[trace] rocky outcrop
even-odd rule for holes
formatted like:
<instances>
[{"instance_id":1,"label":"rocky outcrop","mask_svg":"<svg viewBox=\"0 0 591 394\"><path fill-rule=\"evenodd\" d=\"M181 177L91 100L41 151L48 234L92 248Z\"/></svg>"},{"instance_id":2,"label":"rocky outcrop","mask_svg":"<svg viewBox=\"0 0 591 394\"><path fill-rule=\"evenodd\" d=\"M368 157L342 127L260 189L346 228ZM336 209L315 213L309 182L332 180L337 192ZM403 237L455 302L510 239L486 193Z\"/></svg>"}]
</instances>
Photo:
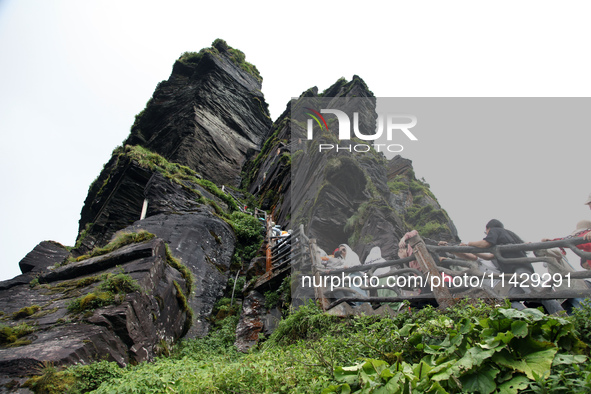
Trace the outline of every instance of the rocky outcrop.
<instances>
[{"instance_id":1,"label":"rocky outcrop","mask_svg":"<svg viewBox=\"0 0 591 394\"><path fill-rule=\"evenodd\" d=\"M145 230L156 235L167 243L173 255L191 270L194 278L193 291L188 301L194 312L194 320L190 331L186 334L185 338L203 337L209 330L210 325L209 320L214 304L222 295L227 283L236 239L232 230L228 224L207 211L202 212L171 214L159 214L137 222L124 231L134 231Z\"/></svg>"},{"instance_id":2,"label":"rocky outcrop","mask_svg":"<svg viewBox=\"0 0 591 394\"><path fill-rule=\"evenodd\" d=\"M63 261L70 253L64 246L56 242L50 241L44 241L39 244L18 263L22 273L41 271L54 264Z\"/></svg>"},{"instance_id":3,"label":"rocky outcrop","mask_svg":"<svg viewBox=\"0 0 591 394\"><path fill-rule=\"evenodd\" d=\"M258 151L271 125L266 103L260 90L262 79L254 66L246 62L243 54L217 39L212 47L197 53L184 53L175 64L169 80L160 83L144 111L137 116L130 135L123 146L116 149L91 187L81 212L78 240L72 249L50 242L42 242L21 261L22 276L0 283L0 311L10 339L0 351L0 375L30 374L43 360L60 365L106 358L124 364L152 359L162 346L166 347L181 337L204 336L210 328L209 318L214 304L223 294L230 272L236 242L231 213L238 210L237 201L217 185L238 185L243 162ZM158 238L145 243L126 246L106 254L54 267L103 248L121 232L137 232L142 230L155 234ZM105 296L101 286L105 279L123 272L139 283L141 291ZM67 306L74 302L93 305L80 313ZM103 306L102 296L116 303ZM28 323L24 331L17 327L19 323ZM24 314L16 320L11 317Z\"/></svg>"},{"instance_id":4,"label":"rocky outcrop","mask_svg":"<svg viewBox=\"0 0 591 394\"><path fill-rule=\"evenodd\" d=\"M387 172L388 184L390 188L390 204L404 220L410 228L416 229L423 237L451 242L460 242L456 228L446 211L442 208L424 180L418 180L413 172L412 161L398 155L388 161Z\"/></svg>"},{"instance_id":5,"label":"rocky outcrop","mask_svg":"<svg viewBox=\"0 0 591 394\"><path fill-rule=\"evenodd\" d=\"M43 361L58 365L91 362L98 359L114 360L121 365L150 360L158 354L161 347L170 345L183 334L191 315L180 300L187 297L187 283L181 273L169 265L164 242L160 239L154 239L141 243L131 244L104 255L90 258L45 271L32 282L0 291L0 309L2 313L2 346L0 350L0 375L9 378L35 373ZM106 282L111 283L115 278L123 278L130 283L134 283L139 287L128 293L115 291L105 286ZM96 302L100 298L102 304Z\"/></svg>"},{"instance_id":6,"label":"rocky outcrop","mask_svg":"<svg viewBox=\"0 0 591 394\"><path fill-rule=\"evenodd\" d=\"M240 262L240 251L247 251L248 233L259 233L257 219L245 231L233 221L242 201L253 194L262 208L271 212L274 221L286 228L302 223L308 236L318 239L318 246L328 251L345 241L364 259L372 245L381 245L384 258L395 256L397 239L411 228L420 226L436 235L455 237L455 228L424 182L415 178L410 161L397 157L388 164L382 154L310 155L302 162L303 124L292 116L300 101L292 101L273 125L260 89L262 78L241 52L228 46L223 40L215 40L212 47L196 53L185 53L176 61L169 79L158 84L144 111L139 113L123 146L117 147L90 189L81 211L77 244L71 249L50 241L41 242L19 263L23 274L0 284L0 337L0 375L11 377L33 373L42 361L62 365L104 359L113 360L122 365L153 359L159 352L181 337L192 338L208 334L214 303L224 294L230 273L245 272L254 284L266 270L265 259ZM280 274L263 285L246 288L236 344L241 351L250 348L262 334L269 335L281 317L280 308L266 305L265 295L290 282L282 280L289 274L289 263L283 262ZM361 78L354 76L351 82L341 79L321 94L315 87L303 93L301 98L329 100L363 98L364 109L375 107L375 99ZM156 238L103 251L121 231L136 234L144 229ZM112 277L127 278L138 285L121 292L105 285ZM361 123L364 129L376 123L372 111L362 111ZM304 183L294 184L290 174L296 162ZM242 186L246 191L223 192L223 186ZM328 142L336 137L326 135Z\"/></svg>"},{"instance_id":7,"label":"rocky outcrop","mask_svg":"<svg viewBox=\"0 0 591 394\"><path fill-rule=\"evenodd\" d=\"M285 228L293 228L293 224L303 224L307 236L315 239L319 247L329 253L340 244L346 243L357 253L363 263L373 246L380 246L383 258L396 260L399 239L414 227L424 236L447 240L457 240L457 233L453 224L430 191L428 184L415 178L411 161L398 157L388 161L383 154L376 152L318 151L318 144L338 144L345 141L339 141L335 134L324 129L319 139L308 143L303 113L310 112L310 107L341 109L353 120L353 111L359 115L359 130L370 130L375 127L377 117L375 98L361 78L355 75L351 81L341 79L321 94L315 87L303 93L299 99L291 101L286 110L274 124L261 151L245 165L243 183L259 200L263 207L272 211L274 220ZM247 295L237 330L237 345L243 352L255 344L259 334L270 330L269 312L263 305L257 288L247 287ZM297 306L314 296L313 289L294 287L292 305ZM261 266L259 261L253 261L248 272L261 274ZM266 283L266 291L274 290L273 286Z\"/></svg>"},{"instance_id":8,"label":"rocky outcrop","mask_svg":"<svg viewBox=\"0 0 591 394\"><path fill-rule=\"evenodd\" d=\"M261 78L254 66L246 62L243 53L230 47L222 40L216 40L211 48L205 49L198 53L185 53L175 62L170 79L159 84L143 112L138 115L125 144L143 146L163 156L168 160L185 165L201 174L205 178L219 184L239 185L242 166L249 152L259 149L272 123L261 89Z\"/></svg>"}]
</instances>

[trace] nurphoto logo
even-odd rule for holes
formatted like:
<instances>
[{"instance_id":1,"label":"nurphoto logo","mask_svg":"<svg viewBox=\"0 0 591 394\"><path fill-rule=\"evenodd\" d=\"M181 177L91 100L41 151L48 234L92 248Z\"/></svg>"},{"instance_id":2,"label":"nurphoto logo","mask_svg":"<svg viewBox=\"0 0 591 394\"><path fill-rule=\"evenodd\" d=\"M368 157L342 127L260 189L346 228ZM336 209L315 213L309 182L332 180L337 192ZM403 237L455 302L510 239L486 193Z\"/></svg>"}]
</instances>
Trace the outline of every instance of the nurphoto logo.
<instances>
[{"instance_id":1,"label":"nurphoto logo","mask_svg":"<svg viewBox=\"0 0 591 394\"><path fill-rule=\"evenodd\" d=\"M400 144L392 144L393 139L399 137L401 131L410 141L416 141L419 139L409 130L417 125L417 116L409 114L378 114L376 125L376 129L373 134L363 134L359 128L359 112L353 112L353 123L345 112L335 109L320 109L320 112L306 106L306 114L312 118L307 120L307 140L313 140L314 120L321 130L329 131L328 125L326 120L322 114L331 114L335 116L338 122L338 138L342 141L347 141L352 139L351 128L355 137L364 141L375 141L381 138L386 130L385 138L388 143L356 144L343 145L327 144L319 144L319 152L334 150L338 151L343 150L351 152L369 152L372 145L377 152L387 151L395 153L403 151L403 146Z\"/></svg>"}]
</instances>

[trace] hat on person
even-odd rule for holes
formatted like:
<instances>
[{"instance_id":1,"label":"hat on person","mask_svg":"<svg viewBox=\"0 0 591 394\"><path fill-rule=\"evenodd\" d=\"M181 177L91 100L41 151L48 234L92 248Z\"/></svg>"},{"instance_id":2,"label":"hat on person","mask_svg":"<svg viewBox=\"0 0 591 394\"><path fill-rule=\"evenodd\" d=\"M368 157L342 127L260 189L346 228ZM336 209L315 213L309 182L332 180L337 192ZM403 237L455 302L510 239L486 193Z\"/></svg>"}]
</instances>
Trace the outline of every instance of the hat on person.
<instances>
[{"instance_id":1,"label":"hat on person","mask_svg":"<svg viewBox=\"0 0 591 394\"><path fill-rule=\"evenodd\" d=\"M591 194L589 194L589 195L585 203L584 203L585 205L590 204L591 204Z\"/></svg>"},{"instance_id":2,"label":"hat on person","mask_svg":"<svg viewBox=\"0 0 591 394\"><path fill-rule=\"evenodd\" d=\"M591 229L591 221L587 220L582 220L577 223L576 228L571 234L572 235L574 235L582 231L587 229Z\"/></svg>"}]
</instances>

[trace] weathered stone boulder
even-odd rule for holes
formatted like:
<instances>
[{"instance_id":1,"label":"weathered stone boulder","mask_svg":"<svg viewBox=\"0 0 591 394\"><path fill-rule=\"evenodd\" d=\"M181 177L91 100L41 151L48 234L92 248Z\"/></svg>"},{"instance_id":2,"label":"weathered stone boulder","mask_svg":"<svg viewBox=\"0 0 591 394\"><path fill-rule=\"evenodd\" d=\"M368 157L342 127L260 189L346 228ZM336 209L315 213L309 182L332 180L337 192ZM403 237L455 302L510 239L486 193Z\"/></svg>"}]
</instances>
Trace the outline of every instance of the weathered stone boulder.
<instances>
[{"instance_id":1,"label":"weathered stone boulder","mask_svg":"<svg viewBox=\"0 0 591 394\"><path fill-rule=\"evenodd\" d=\"M164 241L156 238L145 242L128 245L104 255L90 258L45 271L34 282L10 287L0 291L1 324L5 326L2 330L0 353L0 375L9 378L33 374L43 362L50 362L56 365L87 363L102 359L115 361L121 365L153 359L159 353L160 347L169 345L186 333L191 315L182 300L187 298L187 282L180 272L167 263L168 259ZM120 275L139 287L128 293L115 293L101 286L115 276ZM105 300L102 304L92 304L98 299Z\"/></svg>"}]
</instances>

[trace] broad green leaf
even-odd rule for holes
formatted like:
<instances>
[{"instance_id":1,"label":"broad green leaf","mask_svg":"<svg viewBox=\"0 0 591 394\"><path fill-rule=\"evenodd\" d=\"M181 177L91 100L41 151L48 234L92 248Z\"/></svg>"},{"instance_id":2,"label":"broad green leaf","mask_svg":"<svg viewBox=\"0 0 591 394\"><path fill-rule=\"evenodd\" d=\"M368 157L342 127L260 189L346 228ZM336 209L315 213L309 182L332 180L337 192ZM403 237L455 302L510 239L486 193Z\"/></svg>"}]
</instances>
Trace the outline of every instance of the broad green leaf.
<instances>
[{"instance_id":1,"label":"broad green leaf","mask_svg":"<svg viewBox=\"0 0 591 394\"><path fill-rule=\"evenodd\" d=\"M447 380L454 372L452 368L456 361L457 360L450 360L434 368L430 371L432 380L435 381Z\"/></svg>"},{"instance_id":2,"label":"broad green leaf","mask_svg":"<svg viewBox=\"0 0 591 394\"><path fill-rule=\"evenodd\" d=\"M465 318L460 322L460 334L466 334L471 331L474 325L470 321L469 319Z\"/></svg>"},{"instance_id":3,"label":"broad green leaf","mask_svg":"<svg viewBox=\"0 0 591 394\"><path fill-rule=\"evenodd\" d=\"M510 319L521 319L526 318L527 315L524 313L528 310L527 309L520 311L516 309L512 308L501 308L496 310L500 312L498 313Z\"/></svg>"},{"instance_id":4,"label":"broad green leaf","mask_svg":"<svg viewBox=\"0 0 591 394\"><path fill-rule=\"evenodd\" d=\"M525 373L528 378L534 380L534 373L540 376L545 376L549 375L553 358L557 351L557 348L553 348L531 353L520 359L516 359L506 350L496 353L493 357L493 361L500 365Z\"/></svg>"},{"instance_id":5,"label":"broad green leaf","mask_svg":"<svg viewBox=\"0 0 591 394\"><path fill-rule=\"evenodd\" d=\"M475 392L481 394L490 394L496 389L495 378L499 371L498 369L494 368L488 369L482 369L477 372L466 375L459 378L462 383L463 391L470 392Z\"/></svg>"},{"instance_id":6,"label":"broad green leaf","mask_svg":"<svg viewBox=\"0 0 591 394\"><path fill-rule=\"evenodd\" d=\"M553 366L564 364L577 364L584 363L587 359L588 358L584 355L580 355L562 354L557 354L554 359L552 363L552 367Z\"/></svg>"},{"instance_id":7,"label":"broad green leaf","mask_svg":"<svg viewBox=\"0 0 591 394\"><path fill-rule=\"evenodd\" d=\"M376 390L376 393L382 393L386 394L393 393L398 393L402 392L403 388L404 381L402 373L398 372L387 382L385 386Z\"/></svg>"},{"instance_id":8,"label":"broad green leaf","mask_svg":"<svg viewBox=\"0 0 591 394\"><path fill-rule=\"evenodd\" d=\"M384 361L382 360L370 359L366 359L366 361L362 366L363 371L369 375L380 374L384 369L388 368L388 364Z\"/></svg>"},{"instance_id":9,"label":"broad green leaf","mask_svg":"<svg viewBox=\"0 0 591 394\"><path fill-rule=\"evenodd\" d=\"M528 308L521 311L524 314L528 317L535 321L543 320L547 318L547 315L542 312L538 309L534 308Z\"/></svg>"},{"instance_id":10,"label":"broad green leaf","mask_svg":"<svg viewBox=\"0 0 591 394\"><path fill-rule=\"evenodd\" d=\"M325 388L321 391L321 394L337 393L339 388L343 388L342 387L347 384L342 384L344 385L331 385Z\"/></svg>"},{"instance_id":11,"label":"broad green leaf","mask_svg":"<svg viewBox=\"0 0 591 394\"><path fill-rule=\"evenodd\" d=\"M395 375L390 369L386 368L379 375L382 380L387 381Z\"/></svg>"},{"instance_id":12,"label":"broad green leaf","mask_svg":"<svg viewBox=\"0 0 591 394\"><path fill-rule=\"evenodd\" d=\"M428 375L432 368L424 361L422 359L418 364L414 364L414 368L413 371L414 375L419 379L423 379L424 377Z\"/></svg>"},{"instance_id":13,"label":"broad green leaf","mask_svg":"<svg viewBox=\"0 0 591 394\"><path fill-rule=\"evenodd\" d=\"M399 331L399 335L402 336L407 336L409 335L413 328L417 327L417 325L413 323L414 324L407 324L402 327Z\"/></svg>"},{"instance_id":14,"label":"broad green leaf","mask_svg":"<svg viewBox=\"0 0 591 394\"><path fill-rule=\"evenodd\" d=\"M358 379L358 371L362 368L362 364L350 367L342 367L338 366L335 368L334 375L336 381L345 383L352 384L356 383Z\"/></svg>"},{"instance_id":15,"label":"broad green leaf","mask_svg":"<svg viewBox=\"0 0 591 394\"><path fill-rule=\"evenodd\" d=\"M443 388L439 382L433 382L433 383L430 388L426 391L426 393L441 394L448 394L448 392Z\"/></svg>"},{"instance_id":16,"label":"broad green leaf","mask_svg":"<svg viewBox=\"0 0 591 394\"><path fill-rule=\"evenodd\" d=\"M529 381L526 376L521 375L517 375L510 380L505 382L498 386L498 394L516 394L520 391L529 388Z\"/></svg>"},{"instance_id":17,"label":"broad green leaf","mask_svg":"<svg viewBox=\"0 0 591 394\"><path fill-rule=\"evenodd\" d=\"M519 338L523 338L527 336L528 332L528 323L524 321L514 321L511 325L511 331L514 336Z\"/></svg>"}]
</instances>

